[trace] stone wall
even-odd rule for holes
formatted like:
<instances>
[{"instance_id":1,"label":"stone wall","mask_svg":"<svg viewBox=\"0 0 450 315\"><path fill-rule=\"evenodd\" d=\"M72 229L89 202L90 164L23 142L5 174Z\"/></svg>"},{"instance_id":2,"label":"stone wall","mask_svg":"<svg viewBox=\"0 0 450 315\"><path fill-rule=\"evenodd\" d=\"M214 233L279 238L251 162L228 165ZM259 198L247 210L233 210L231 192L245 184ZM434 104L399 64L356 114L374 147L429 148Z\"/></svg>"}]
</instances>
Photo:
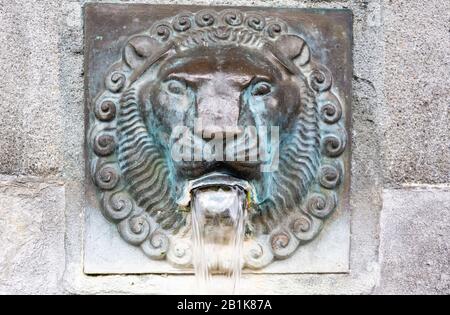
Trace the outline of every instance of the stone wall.
<instances>
[{"instance_id":1,"label":"stone wall","mask_svg":"<svg viewBox=\"0 0 450 315\"><path fill-rule=\"evenodd\" d=\"M144 3L246 5L297 7L349 8L354 12L353 145L351 200L352 220L351 273L339 275L279 275L267 276L249 275L244 278L243 291L249 293L307 293L388 294L405 293L450 294L450 147L449 138L450 114L450 74L449 55L450 3L439 0L366 0L271 0L167 1L138 1ZM96 293L166 293L189 292L192 276L182 281L175 277L161 275L88 277L83 272L84 174L83 29L82 6L88 1L51 0L0 0L0 62L2 69L0 132L0 210L0 293L56 293L73 294ZM121 3L131 3L136 1L107 1Z\"/></svg>"}]
</instances>

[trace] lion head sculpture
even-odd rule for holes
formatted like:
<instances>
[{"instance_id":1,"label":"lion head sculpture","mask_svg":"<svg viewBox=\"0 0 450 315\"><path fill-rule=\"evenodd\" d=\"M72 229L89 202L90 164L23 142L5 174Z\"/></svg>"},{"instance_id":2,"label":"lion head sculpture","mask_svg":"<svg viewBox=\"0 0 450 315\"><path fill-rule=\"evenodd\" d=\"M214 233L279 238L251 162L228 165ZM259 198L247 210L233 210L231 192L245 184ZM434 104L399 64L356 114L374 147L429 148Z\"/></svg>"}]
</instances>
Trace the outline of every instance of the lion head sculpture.
<instances>
[{"instance_id":1,"label":"lion head sculpture","mask_svg":"<svg viewBox=\"0 0 450 315\"><path fill-rule=\"evenodd\" d=\"M342 181L343 167L340 158L346 147L346 136L340 102L332 88L332 76L328 69L315 61L308 45L302 37L290 31L289 26L280 19L249 12L208 10L195 13L184 13L157 23L149 30L131 37L124 47L121 60L114 64L106 79L104 91L95 99L91 114L90 144L93 180L97 186L104 216L117 225L121 236L130 244L141 247L145 254L153 259L166 259L178 266L185 267L192 263L192 249L190 243L190 206L186 199L190 183L215 176L244 181L252 187L246 223L244 259L246 268L260 269L275 259L286 259L297 247L310 241L320 232L323 222L339 204L336 191ZM173 159L174 146L182 139L193 152L203 151L208 144L207 138L220 133L224 133L222 154L240 158L230 161L209 156L198 159ZM245 128L254 126L257 133L270 126L277 126L277 143L255 143L265 148L264 162L259 154L251 159L248 147L240 153L238 144L250 140ZM263 171L262 164L274 164L278 167ZM174 136L173 131L184 125L183 132Z\"/></svg>"}]
</instances>

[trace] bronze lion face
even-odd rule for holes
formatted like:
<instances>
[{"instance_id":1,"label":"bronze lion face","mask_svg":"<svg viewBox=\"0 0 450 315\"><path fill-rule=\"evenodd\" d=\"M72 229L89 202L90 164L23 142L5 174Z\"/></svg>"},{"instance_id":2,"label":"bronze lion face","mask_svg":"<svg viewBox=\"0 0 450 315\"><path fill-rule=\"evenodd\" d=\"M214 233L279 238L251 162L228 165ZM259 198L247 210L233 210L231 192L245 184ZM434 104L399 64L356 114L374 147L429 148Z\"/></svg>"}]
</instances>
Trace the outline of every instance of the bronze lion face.
<instances>
[{"instance_id":1,"label":"bronze lion face","mask_svg":"<svg viewBox=\"0 0 450 315\"><path fill-rule=\"evenodd\" d=\"M191 218L189 198L193 185L212 181L216 185L238 183L248 195L248 209L245 220L246 231L244 262L247 268L262 268L275 259L287 258L301 245L310 241L320 232L324 220L335 210L339 201L335 191L342 182L344 171L340 157L346 149L347 137L343 123L344 116L339 99L332 88L333 82L331 72L315 60L309 46L301 36L290 32L289 26L278 18L233 10L186 13L155 23L151 29L130 38L124 48L122 59L112 67L106 82L106 89L96 99L91 121L100 123L91 128L92 168L94 181L99 188L104 216L118 224L120 234L127 242L140 247L151 258L168 260L178 266L186 267L192 263L190 242Z\"/></svg>"}]
</instances>

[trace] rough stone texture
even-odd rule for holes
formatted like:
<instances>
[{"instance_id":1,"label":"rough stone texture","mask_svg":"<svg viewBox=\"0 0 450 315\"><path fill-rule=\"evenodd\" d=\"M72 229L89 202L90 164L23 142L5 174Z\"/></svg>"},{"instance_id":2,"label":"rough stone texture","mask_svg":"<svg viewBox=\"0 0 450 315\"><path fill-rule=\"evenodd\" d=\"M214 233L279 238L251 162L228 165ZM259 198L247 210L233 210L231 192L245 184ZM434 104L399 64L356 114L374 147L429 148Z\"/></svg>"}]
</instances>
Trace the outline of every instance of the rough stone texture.
<instances>
[{"instance_id":1,"label":"rough stone texture","mask_svg":"<svg viewBox=\"0 0 450 315\"><path fill-rule=\"evenodd\" d=\"M440 189L431 190L416 189L404 190L385 190L384 195L384 205L381 218L381 283L376 292L380 294L450 294L450 188L439 190Z\"/></svg>"},{"instance_id":2,"label":"rough stone texture","mask_svg":"<svg viewBox=\"0 0 450 315\"><path fill-rule=\"evenodd\" d=\"M58 78L60 64L58 44L59 14L59 1L16 1L0 0L0 37L2 44L0 48L0 63L2 67L2 85L0 89L0 106L2 113L0 120L0 147L5 154L0 154L0 174L24 174L45 176L60 174L63 168L63 154L62 137L64 133L63 120L63 109L60 100L61 89Z\"/></svg>"},{"instance_id":3,"label":"rough stone texture","mask_svg":"<svg viewBox=\"0 0 450 315\"><path fill-rule=\"evenodd\" d=\"M423 201L419 202L415 191L390 190L385 192L385 207L381 227L379 219L383 198L383 180L390 186L408 183L449 183L449 76L448 55L449 3L441 0L368 1L258 0L108 1L99 2L193 4L350 8L354 13L354 78L352 184L351 190L352 234L351 273L341 275L307 275L245 276L243 283L243 293L335 293L360 294L381 293L448 293L448 252L437 250L448 245L448 191L419 193ZM21 185L15 178L2 179L0 186L0 230L2 242L0 249L0 293L182 293L192 293L192 277L138 276L115 276L93 277L84 275L82 267L84 208L84 171L83 39L82 6L86 1L51 0L0 0L0 63L2 70L0 132L0 173L37 175L46 178L35 180L20 176ZM382 235L381 261L378 256L380 231ZM397 204L410 199L411 209ZM49 176L58 178L64 185L52 183ZM430 264L421 264L422 255ZM441 209L429 205L442 204Z\"/></svg>"},{"instance_id":4,"label":"rough stone texture","mask_svg":"<svg viewBox=\"0 0 450 315\"><path fill-rule=\"evenodd\" d=\"M0 252L0 294L32 294L39 293L43 294L58 293L62 291L61 283L65 265L64 237L65 233L64 202L64 188L61 183L41 182L36 179L26 178L9 178L0 177L0 237L1 241Z\"/></svg>"},{"instance_id":5,"label":"rough stone texture","mask_svg":"<svg viewBox=\"0 0 450 315\"><path fill-rule=\"evenodd\" d=\"M385 51L385 90L386 104L383 125L385 141L384 150L385 179L388 184L417 183L450 183L450 94L448 88L450 84L450 40L449 36L450 22L450 2L441 0L409 1L385 1L384 17Z\"/></svg>"}]
</instances>

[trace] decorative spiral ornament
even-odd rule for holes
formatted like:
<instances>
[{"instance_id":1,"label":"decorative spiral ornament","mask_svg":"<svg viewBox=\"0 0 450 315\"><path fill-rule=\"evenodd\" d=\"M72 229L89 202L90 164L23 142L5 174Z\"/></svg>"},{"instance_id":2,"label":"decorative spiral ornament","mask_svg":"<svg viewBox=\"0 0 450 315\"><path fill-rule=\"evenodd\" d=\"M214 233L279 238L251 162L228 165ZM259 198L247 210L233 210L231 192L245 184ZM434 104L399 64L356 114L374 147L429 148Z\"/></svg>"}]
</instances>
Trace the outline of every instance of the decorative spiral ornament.
<instances>
[{"instance_id":1,"label":"decorative spiral ornament","mask_svg":"<svg viewBox=\"0 0 450 315\"><path fill-rule=\"evenodd\" d=\"M264 29L266 25L266 22L264 17L260 15L255 13L250 13L252 14L249 14L246 20L247 25L253 29L257 31L260 31Z\"/></svg>"},{"instance_id":2,"label":"decorative spiral ornament","mask_svg":"<svg viewBox=\"0 0 450 315\"><path fill-rule=\"evenodd\" d=\"M298 214L293 217L289 226L292 233L300 242L308 242L312 240L319 233L322 223L322 221L315 219L308 215L301 213L303 214Z\"/></svg>"},{"instance_id":3,"label":"decorative spiral ornament","mask_svg":"<svg viewBox=\"0 0 450 315\"><path fill-rule=\"evenodd\" d=\"M142 249L145 255L152 259L160 260L165 258L169 249L170 242L167 235L161 231L157 230L152 233L141 245L141 249Z\"/></svg>"},{"instance_id":4,"label":"decorative spiral ornament","mask_svg":"<svg viewBox=\"0 0 450 315\"><path fill-rule=\"evenodd\" d=\"M151 231L151 227L149 222L145 214L138 216L132 216L124 220L118 224L118 229L121 236L129 243L133 245L138 246L142 244L148 237Z\"/></svg>"},{"instance_id":5,"label":"decorative spiral ornament","mask_svg":"<svg viewBox=\"0 0 450 315\"><path fill-rule=\"evenodd\" d=\"M330 72L327 68L320 66L313 70L310 77L311 79L311 86L315 91L320 92L324 92L330 89L332 84L332 77Z\"/></svg>"},{"instance_id":6,"label":"decorative spiral ornament","mask_svg":"<svg viewBox=\"0 0 450 315\"><path fill-rule=\"evenodd\" d=\"M172 29L170 25L165 23L159 23L161 24L157 24L152 28L151 33L153 37L163 42L167 41L170 37L172 33Z\"/></svg>"},{"instance_id":7,"label":"decorative spiral ornament","mask_svg":"<svg viewBox=\"0 0 450 315\"><path fill-rule=\"evenodd\" d=\"M198 26L203 27L210 26L214 24L216 20L214 13L208 10L201 10L203 11L199 11L195 16L195 21Z\"/></svg>"},{"instance_id":8,"label":"decorative spiral ornament","mask_svg":"<svg viewBox=\"0 0 450 315\"><path fill-rule=\"evenodd\" d=\"M307 211L312 215L320 219L323 219L327 217L335 210L336 206L336 199L333 193L327 196L317 193L310 196L307 202Z\"/></svg>"},{"instance_id":9,"label":"decorative spiral ornament","mask_svg":"<svg viewBox=\"0 0 450 315\"><path fill-rule=\"evenodd\" d=\"M242 13L236 10L226 10L223 15L223 22L231 26L238 26L242 24L243 22L243 17Z\"/></svg>"},{"instance_id":10,"label":"decorative spiral ornament","mask_svg":"<svg viewBox=\"0 0 450 315\"><path fill-rule=\"evenodd\" d=\"M134 205L131 197L125 192L121 191L122 192L106 192L103 197L102 202L103 207L102 208L103 213L105 217L114 222L121 221L128 217L134 209Z\"/></svg>"},{"instance_id":11,"label":"decorative spiral ornament","mask_svg":"<svg viewBox=\"0 0 450 315\"><path fill-rule=\"evenodd\" d=\"M170 244L169 249L167 253L167 258L170 262L176 266L181 267L187 267L191 266L193 261L193 257L192 242L185 239L176 238L172 238Z\"/></svg>"},{"instance_id":12,"label":"decorative spiral ornament","mask_svg":"<svg viewBox=\"0 0 450 315\"><path fill-rule=\"evenodd\" d=\"M271 38L275 38L281 35L287 31L287 27L284 23L278 22L270 22L267 26L267 35Z\"/></svg>"},{"instance_id":13,"label":"decorative spiral ornament","mask_svg":"<svg viewBox=\"0 0 450 315\"><path fill-rule=\"evenodd\" d=\"M98 102L95 106L94 111L96 118L101 121L108 122L113 120L116 116L116 106L114 102L110 100L107 100L102 102Z\"/></svg>"},{"instance_id":14,"label":"decorative spiral ornament","mask_svg":"<svg viewBox=\"0 0 450 315\"><path fill-rule=\"evenodd\" d=\"M331 157L337 157L341 155L345 150L346 146L346 138L344 135L340 136L333 134L327 134L322 140L321 147L322 145L322 151L326 156Z\"/></svg>"},{"instance_id":15,"label":"decorative spiral ornament","mask_svg":"<svg viewBox=\"0 0 450 315\"><path fill-rule=\"evenodd\" d=\"M292 236L292 234L285 230L280 230L273 233L270 238L270 243L274 256L279 259L284 259L289 257L297 248L299 244L298 240Z\"/></svg>"},{"instance_id":16,"label":"decorative spiral ornament","mask_svg":"<svg viewBox=\"0 0 450 315\"><path fill-rule=\"evenodd\" d=\"M116 148L116 141L115 137L109 134L101 134L94 138L93 148L96 155L101 156L107 156L113 154Z\"/></svg>"},{"instance_id":17,"label":"decorative spiral ornament","mask_svg":"<svg viewBox=\"0 0 450 315\"><path fill-rule=\"evenodd\" d=\"M339 169L333 165L323 165L320 170L319 175L319 181L322 186L323 187L329 189L333 189L337 187L340 183L341 179L341 173Z\"/></svg>"},{"instance_id":18,"label":"decorative spiral ornament","mask_svg":"<svg viewBox=\"0 0 450 315\"><path fill-rule=\"evenodd\" d=\"M261 241L254 240L244 243L244 257L245 267L255 270L263 268L268 265L273 261L274 257L272 251L269 246L265 245Z\"/></svg>"},{"instance_id":19,"label":"decorative spiral ornament","mask_svg":"<svg viewBox=\"0 0 450 315\"><path fill-rule=\"evenodd\" d=\"M108 90L114 93L117 93L121 91L124 87L126 82L126 78L125 74L122 73L117 71L113 71L106 79L105 84Z\"/></svg>"},{"instance_id":20,"label":"decorative spiral ornament","mask_svg":"<svg viewBox=\"0 0 450 315\"><path fill-rule=\"evenodd\" d=\"M291 232L293 232L295 236L300 235L301 235L310 231L312 226L312 222L309 218L304 215L302 215L292 220L291 225Z\"/></svg>"},{"instance_id":21,"label":"decorative spiral ornament","mask_svg":"<svg viewBox=\"0 0 450 315\"><path fill-rule=\"evenodd\" d=\"M182 14L175 18L173 25L174 30L175 30L179 32L184 32L188 30L192 27L191 16L188 14Z\"/></svg>"},{"instance_id":22,"label":"decorative spiral ornament","mask_svg":"<svg viewBox=\"0 0 450 315\"><path fill-rule=\"evenodd\" d=\"M335 101L330 101L326 103L322 106L320 110L321 114L321 117L324 122L328 124L334 124L338 122L342 117L342 108L338 100Z\"/></svg>"},{"instance_id":23,"label":"decorative spiral ornament","mask_svg":"<svg viewBox=\"0 0 450 315\"><path fill-rule=\"evenodd\" d=\"M114 167L112 163L108 163L110 164L105 164L97 169L94 176L95 176L95 182L98 187L104 190L110 190L114 189L117 185L119 181L119 175L118 171L116 167ZM101 162L98 162L97 165L101 165Z\"/></svg>"}]
</instances>

